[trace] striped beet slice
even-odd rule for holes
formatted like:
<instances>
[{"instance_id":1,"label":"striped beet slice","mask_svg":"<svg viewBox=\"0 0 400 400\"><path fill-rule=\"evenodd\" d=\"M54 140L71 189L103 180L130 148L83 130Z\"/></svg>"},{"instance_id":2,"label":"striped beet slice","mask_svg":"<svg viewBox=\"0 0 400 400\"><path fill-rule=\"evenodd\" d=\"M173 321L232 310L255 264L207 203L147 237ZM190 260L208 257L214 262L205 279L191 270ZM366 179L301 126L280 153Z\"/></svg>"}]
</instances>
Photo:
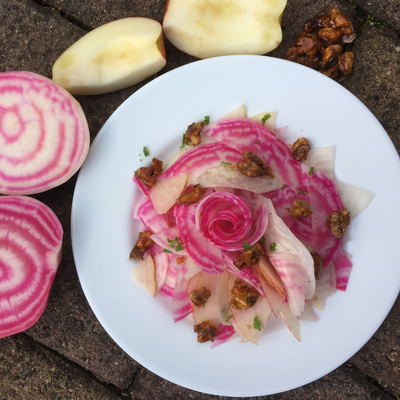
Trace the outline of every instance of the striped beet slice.
<instances>
[{"instance_id":1,"label":"striped beet slice","mask_svg":"<svg viewBox=\"0 0 400 400\"><path fill-rule=\"evenodd\" d=\"M195 149L184 154L161 175L160 179L173 177L188 173L190 173L207 170L209 168L219 166L222 162L227 164L236 165L236 163L243 160L241 153L227 145L223 143L216 142L203 145Z\"/></svg>"},{"instance_id":2,"label":"striped beet slice","mask_svg":"<svg viewBox=\"0 0 400 400\"><path fill-rule=\"evenodd\" d=\"M240 118L230 118L218 120L212 123L205 128L203 133L222 143L235 149L241 153L245 151L250 151L266 161L267 166L271 167L275 176L296 192L299 188L304 188L304 181L301 169L301 163L295 160L289 147L272 132L266 127L257 122L248 119Z\"/></svg>"},{"instance_id":3,"label":"striped beet slice","mask_svg":"<svg viewBox=\"0 0 400 400\"><path fill-rule=\"evenodd\" d=\"M62 226L56 216L47 206L35 199L23 196L1 196L0 201L0 339L27 329L35 324L44 311L51 286L61 259L61 251L63 232Z\"/></svg>"},{"instance_id":4,"label":"striped beet slice","mask_svg":"<svg viewBox=\"0 0 400 400\"><path fill-rule=\"evenodd\" d=\"M47 78L31 72L18 71L0 73L0 193L18 195L39 193L60 185L69 179L81 166L87 155L90 142L89 130L85 116L79 103L65 90Z\"/></svg>"}]
</instances>

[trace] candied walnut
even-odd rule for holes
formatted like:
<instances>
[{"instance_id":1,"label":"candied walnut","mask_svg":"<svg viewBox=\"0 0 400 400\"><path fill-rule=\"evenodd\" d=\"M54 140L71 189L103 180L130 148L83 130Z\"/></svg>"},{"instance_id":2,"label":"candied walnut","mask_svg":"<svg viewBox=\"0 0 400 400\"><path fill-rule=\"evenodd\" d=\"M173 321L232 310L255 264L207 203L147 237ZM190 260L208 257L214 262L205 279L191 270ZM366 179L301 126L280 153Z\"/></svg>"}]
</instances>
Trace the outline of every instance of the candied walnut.
<instances>
[{"instance_id":1,"label":"candied walnut","mask_svg":"<svg viewBox=\"0 0 400 400\"><path fill-rule=\"evenodd\" d=\"M181 264L185 261L185 257L184 256L180 256L176 258L176 262L179 266Z\"/></svg>"},{"instance_id":2,"label":"candied walnut","mask_svg":"<svg viewBox=\"0 0 400 400\"><path fill-rule=\"evenodd\" d=\"M323 266L322 260L319 255L318 252L312 252L310 253L313 259L314 263L314 271L315 279L318 280Z\"/></svg>"},{"instance_id":3,"label":"candied walnut","mask_svg":"<svg viewBox=\"0 0 400 400\"><path fill-rule=\"evenodd\" d=\"M244 151L242 154L246 162L238 162L237 167L241 173L247 176L252 177L268 176L268 177L272 178L274 177L272 169L270 167L266 167L264 160L260 158L252 152L248 151Z\"/></svg>"},{"instance_id":4,"label":"candied walnut","mask_svg":"<svg viewBox=\"0 0 400 400\"><path fill-rule=\"evenodd\" d=\"M346 230L348 225L350 224L350 214L346 209L342 209L342 210L335 212L334 212L328 217L327 222L328 226L332 233L333 237L338 239L342 237Z\"/></svg>"},{"instance_id":5,"label":"candied walnut","mask_svg":"<svg viewBox=\"0 0 400 400\"><path fill-rule=\"evenodd\" d=\"M305 22L304 29L305 32L309 32L310 33L316 30L323 29L321 28L331 27L332 23L331 16L329 15L322 15L320 16L316 16L313 18Z\"/></svg>"},{"instance_id":6,"label":"candied walnut","mask_svg":"<svg viewBox=\"0 0 400 400\"><path fill-rule=\"evenodd\" d=\"M296 160L301 162L306 160L310 147L309 143L307 139L303 137L304 138L300 138L293 144L292 148L292 152L293 156Z\"/></svg>"},{"instance_id":7,"label":"candied walnut","mask_svg":"<svg viewBox=\"0 0 400 400\"><path fill-rule=\"evenodd\" d=\"M334 80L340 82L351 72L354 54L343 56L343 45L352 42L356 37L351 21L341 13L337 7L333 7L330 13L315 17L305 22L304 30L298 34L292 45L288 50L285 59L307 66L320 72Z\"/></svg>"},{"instance_id":8,"label":"candied walnut","mask_svg":"<svg viewBox=\"0 0 400 400\"><path fill-rule=\"evenodd\" d=\"M206 191L206 188L203 188L201 185L197 184L187 192L182 194L177 200L177 203L180 204L190 205L195 203L199 201L202 198Z\"/></svg>"},{"instance_id":9,"label":"candied walnut","mask_svg":"<svg viewBox=\"0 0 400 400\"><path fill-rule=\"evenodd\" d=\"M185 140L191 145L194 146L198 145L201 141L200 133L204 126L204 122L200 121L201 122L193 123L188 126L185 136Z\"/></svg>"},{"instance_id":10,"label":"candied walnut","mask_svg":"<svg viewBox=\"0 0 400 400\"><path fill-rule=\"evenodd\" d=\"M353 26L350 20L346 17L344 15L337 7L333 7L331 11L332 26L339 29L344 34L348 35L354 32Z\"/></svg>"},{"instance_id":11,"label":"candied walnut","mask_svg":"<svg viewBox=\"0 0 400 400\"><path fill-rule=\"evenodd\" d=\"M337 61L340 55L343 51L343 47L341 45L335 44L327 47L324 51L322 55L322 60L321 67L324 68L336 61Z\"/></svg>"},{"instance_id":12,"label":"candied walnut","mask_svg":"<svg viewBox=\"0 0 400 400\"><path fill-rule=\"evenodd\" d=\"M152 233L149 231L139 232L139 237L137 241L130 254L129 259L132 260L132 259L137 260L143 260L144 254L149 247L153 244L153 240L151 238Z\"/></svg>"},{"instance_id":13,"label":"candied walnut","mask_svg":"<svg viewBox=\"0 0 400 400\"><path fill-rule=\"evenodd\" d=\"M299 56L304 54L309 55L313 55L322 49L322 45L318 38L315 34L309 33L302 31L298 36L294 43L296 48L297 53Z\"/></svg>"},{"instance_id":14,"label":"candied walnut","mask_svg":"<svg viewBox=\"0 0 400 400\"><path fill-rule=\"evenodd\" d=\"M255 305L257 301L259 296L259 292L250 285L239 278L235 280L234 285L231 291L232 295L232 298L230 303L231 307L240 311L242 310L246 310Z\"/></svg>"},{"instance_id":15,"label":"candied walnut","mask_svg":"<svg viewBox=\"0 0 400 400\"><path fill-rule=\"evenodd\" d=\"M354 57L354 53L350 51L349 51L340 55L338 61L338 66L340 71L343 76L345 76L349 75L352 69Z\"/></svg>"},{"instance_id":16,"label":"candied walnut","mask_svg":"<svg viewBox=\"0 0 400 400\"><path fill-rule=\"evenodd\" d=\"M145 185L149 187L154 187L159 177L162 173L162 161L159 160L153 157L150 167L141 167L138 171L137 176L140 181Z\"/></svg>"},{"instance_id":17,"label":"candied walnut","mask_svg":"<svg viewBox=\"0 0 400 400\"><path fill-rule=\"evenodd\" d=\"M204 287L202 287L202 288L198 290L194 290L189 293L189 297L195 306L199 308L204 306L211 295L211 294L210 290Z\"/></svg>"},{"instance_id":18,"label":"candied walnut","mask_svg":"<svg viewBox=\"0 0 400 400\"><path fill-rule=\"evenodd\" d=\"M286 208L292 217L297 218L301 217L302 218L306 218L313 214L312 213L312 212L308 205L306 201L300 199L296 199L290 208Z\"/></svg>"},{"instance_id":19,"label":"candied walnut","mask_svg":"<svg viewBox=\"0 0 400 400\"><path fill-rule=\"evenodd\" d=\"M259 262L261 257L264 253L262 246L258 243L256 243L252 246L251 246L249 250L246 250L241 253L237 259L233 264L240 270L244 267L244 265L250 266L255 264Z\"/></svg>"},{"instance_id":20,"label":"candied walnut","mask_svg":"<svg viewBox=\"0 0 400 400\"><path fill-rule=\"evenodd\" d=\"M211 321L207 320L208 321L203 321L202 323L195 325L194 326L194 332L197 333L197 341L200 343L204 343L208 341L209 341L213 342L215 338L217 333L217 329Z\"/></svg>"}]
</instances>

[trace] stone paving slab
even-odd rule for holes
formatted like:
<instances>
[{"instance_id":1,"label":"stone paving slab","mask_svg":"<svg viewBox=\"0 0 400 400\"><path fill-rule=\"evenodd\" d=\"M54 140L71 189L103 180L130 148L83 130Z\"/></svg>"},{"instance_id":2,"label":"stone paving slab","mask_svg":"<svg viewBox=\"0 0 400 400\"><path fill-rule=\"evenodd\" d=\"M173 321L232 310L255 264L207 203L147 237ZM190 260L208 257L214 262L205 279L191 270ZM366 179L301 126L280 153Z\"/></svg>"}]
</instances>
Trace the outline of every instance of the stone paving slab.
<instances>
[{"instance_id":1,"label":"stone paving slab","mask_svg":"<svg viewBox=\"0 0 400 400\"><path fill-rule=\"evenodd\" d=\"M181 398L212 399L216 397L187 390L162 379L143 368L123 352L112 340L99 323L90 308L80 287L73 260L70 239L70 211L75 181L75 177L65 184L35 197L47 204L56 212L65 230L63 258L50 295L48 306L38 323L25 333L52 351L48 354L59 355L57 359L71 366L70 360L91 372L86 374L85 389L99 385L99 381L110 382L121 395L129 392L133 399L164 399ZM128 16L143 16L162 21L166 0L113 1L95 0L89 2L82 0L1 0L0 11L5 23L0 24L0 70L29 70L50 77L52 64L62 52L90 29L112 20ZM366 5L362 5L363 0L357 0L357 8L347 0L329 1L289 0L282 21L284 36L282 45L269 55L282 58L305 20L315 15L327 12L335 4L352 19L355 27L360 34L353 47L357 57L354 72L342 83L372 111L385 128L400 152L399 82L400 48L398 32L388 28L378 30L377 26L364 26ZM398 356L400 343L400 302L399 298L382 326L374 336L348 363L314 383L286 393L267 397L274 399L361 398L395 398L400 395L399 378L400 357ZM92 140L109 116L124 100L154 77L137 85L108 95L77 97L87 115ZM25 334L0 341L0 366L3 358L11 359L1 349L17 347L43 361L43 370L54 368L54 363L31 342L32 346L28 346ZM196 60L176 49L166 41L168 64L159 74ZM12 362L8 361L10 366L0 378L0 397L10 398L1 382L12 382L15 377ZM39 385L37 374L25 385L32 388ZM389 10L393 1L381 1L382 9ZM20 388L16 395L21 396L25 392ZM67 380L66 375L58 380Z\"/></svg>"}]
</instances>

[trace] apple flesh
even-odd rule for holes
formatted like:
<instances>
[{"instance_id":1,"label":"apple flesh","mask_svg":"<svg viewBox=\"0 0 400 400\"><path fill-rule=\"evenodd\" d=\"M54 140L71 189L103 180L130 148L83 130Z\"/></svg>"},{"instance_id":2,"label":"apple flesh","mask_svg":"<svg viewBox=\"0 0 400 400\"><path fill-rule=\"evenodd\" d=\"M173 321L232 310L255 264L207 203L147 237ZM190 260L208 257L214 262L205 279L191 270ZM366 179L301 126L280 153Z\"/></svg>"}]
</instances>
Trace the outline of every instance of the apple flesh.
<instances>
[{"instance_id":1,"label":"apple flesh","mask_svg":"<svg viewBox=\"0 0 400 400\"><path fill-rule=\"evenodd\" d=\"M84 36L67 49L57 60L53 67L53 80L74 95L92 95L106 93L122 89L135 84L154 74L163 68L166 63L166 58L161 24L151 18L125 18L108 23L93 30Z\"/></svg>"},{"instance_id":2,"label":"apple flesh","mask_svg":"<svg viewBox=\"0 0 400 400\"><path fill-rule=\"evenodd\" d=\"M259 55L267 53L276 48L282 40L281 21L281 16L288 0L169 0L163 22L163 31L172 44L182 51L199 58L206 58L226 55L241 54L255 54Z\"/></svg>"},{"instance_id":3,"label":"apple flesh","mask_svg":"<svg viewBox=\"0 0 400 400\"><path fill-rule=\"evenodd\" d=\"M148 255L133 268L133 272L132 274L133 280L153 297L155 297L157 290L156 269L156 265L154 259L151 255Z\"/></svg>"}]
</instances>

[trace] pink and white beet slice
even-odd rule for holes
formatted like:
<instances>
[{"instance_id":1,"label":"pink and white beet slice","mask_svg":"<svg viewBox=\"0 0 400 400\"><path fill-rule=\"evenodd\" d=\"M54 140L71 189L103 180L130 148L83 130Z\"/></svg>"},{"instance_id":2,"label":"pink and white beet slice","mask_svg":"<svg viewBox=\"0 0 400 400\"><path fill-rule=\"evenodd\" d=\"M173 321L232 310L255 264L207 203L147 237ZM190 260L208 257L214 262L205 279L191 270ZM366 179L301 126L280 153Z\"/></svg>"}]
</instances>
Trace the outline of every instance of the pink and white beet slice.
<instances>
[{"instance_id":1,"label":"pink and white beet slice","mask_svg":"<svg viewBox=\"0 0 400 400\"><path fill-rule=\"evenodd\" d=\"M35 73L22 71L0 73L0 193L16 195L21 195L39 193L55 187L67 181L81 166L87 155L90 142L89 130L85 116L79 103L65 90L52 81Z\"/></svg>"},{"instance_id":2,"label":"pink and white beet slice","mask_svg":"<svg viewBox=\"0 0 400 400\"><path fill-rule=\"evenodd\" d=\"M49 207L37 200L29 197L19 196L0 196L0 339L26 330L36 323L45 309L51 286L61 259L63 231L61 224L56 216Z\"/></svg>"}]
</instances>

